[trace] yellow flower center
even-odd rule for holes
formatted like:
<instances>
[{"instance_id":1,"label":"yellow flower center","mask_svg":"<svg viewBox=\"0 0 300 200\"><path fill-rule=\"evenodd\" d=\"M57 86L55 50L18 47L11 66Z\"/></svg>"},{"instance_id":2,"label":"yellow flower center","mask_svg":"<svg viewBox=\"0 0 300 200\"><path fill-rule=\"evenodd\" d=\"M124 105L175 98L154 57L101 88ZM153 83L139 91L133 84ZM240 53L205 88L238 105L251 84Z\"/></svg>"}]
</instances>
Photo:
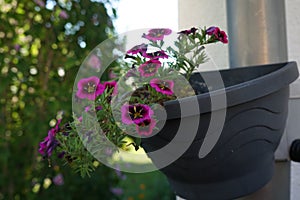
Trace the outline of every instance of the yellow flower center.
<instances>
[{"instance_id":1,"label":"yellow flower center","mask_svg":"<svg viewBox=\"0 0 300 200\"><path fill-rule=\"evenodd\" d=\"M138 112L135 105L133 108L134 110L133 114L132 112L129 112L131 116L133 116L134 119L138 118L142 118L144 116L140 113L144 110L142 109L141 108Z\"/></svg>"},{"instance_id":2,"label":"yellow flower center","mask_svg":"<svg viewBox=\"0 0 300 200\"><path fill-rule=\"evenodd\" d=\"M163 83L158 84L159 88L165 90L163 89L167 89L169 88L165 85L168 83L165 82L161 82Z\"/></svg>"},{"instance_id":3,"label":"yellow flower center","mask_svg":"<svg viewBox=\"0 0 300 200\"><path fill-rule=\"evenodd\" d=\"M96 85L93 83L88 83L86 87L84 89L89 93L94 93L96 88Z\"/></svg>"}]
</instances>

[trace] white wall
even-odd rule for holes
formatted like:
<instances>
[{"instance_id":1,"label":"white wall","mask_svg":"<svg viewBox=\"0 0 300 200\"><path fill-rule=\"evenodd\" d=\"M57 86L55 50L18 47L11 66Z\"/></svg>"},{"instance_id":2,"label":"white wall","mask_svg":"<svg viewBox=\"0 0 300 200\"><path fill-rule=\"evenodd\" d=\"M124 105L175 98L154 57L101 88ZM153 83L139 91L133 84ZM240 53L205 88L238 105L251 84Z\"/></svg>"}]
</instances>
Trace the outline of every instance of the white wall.
<instances>
[{"instance_id":1,"label":"white wall","mask_svg":"<svg viewBox=\"0 0 300 200\"><path fill-rule=\"evenodd\" d=\"M290 61L296 61L298 65L298 69L300 69L300 25L299 27L300 21L300 16L299 12L300 8L300 1L298 0L286 0L286 11L287 31L288 52L288 57ZM300 98L300 79L297 80L297 81L292 84L291 91L291 96L295 98Z\"/></svg>"},{"instance_id":2,"label":"white wall","mask_svg":"<svg viewBox=\"0 0 300 200\"><path fill-rule=\"evenodd\" d=\"M300 68L300 25L299 27L300 21L300 16L299 12L300 8L300 0L286 0L286 6L287 28L288 54L289 60L297 61L299 70ZM300 114L292 111L300 111L300 78L291 86L291 95L292 99L290 105L290 118L292 118L295 120L289 120L288 123L293 124L293 127L290 127L291 131L287 134L291 134L294 136L291 138L300 138L300 127L299 123L300 119ZM291 175L292 195L293 199L300 199L300 163L293 163L292 166L292 177ZM296 123L291 123L294 121Z\"/></svg>"},{"instance_id":3,"label":"white wall","mask_svg":"<svg viewBox=\"0 0 300 200\"><path fill-rule=\"evenodd\" d=\"M187 29L193 27L193 26L198 27L202 27L217 26L226 31L227 29L226 10L226 6L225 1L217 0L179 0L178 12L179 16L179 29ZM210 56L210 59L213 59L214 63L216 64L218 68L228 68L229 64L228 59L228 46L221 44L214 44L207 47L207 51ZM208 70L209 66L204 69Z\"/></svg>"},{"instance_id":4,"label":"white wall","mask_svg":"<svg viewBox=\"0 0 300 200\"><path fill-rule=\"evenodd\" d=\"M300 32L300 25L299 27L300 21L300 16L299 12L300 8L300 1L298 0L286 0L286 12L287 30L288 48L289 60L293 60L297 61L298 65L300 65L300 36L299 38Z\"/></svg>"},{"instance_id":5,"label":"white wall","mask_svg":"<svg viewBox=\"0 0 300 200\"><path fill-rule=\"evenodd\" d=\"M136 29L155 28L163 27L164 28L169 28L177 32L178 26L178 4L177 0L150 0L152 1L146 0L120 0L115 3L114 7L116 7L118 17L114 24L118 34L123 33L128 31L132 31Z\"/></svg>"},{"instance_id":6,"label":"white wall","mask_svg":"<svg viewBox=\"0 0 300 200\"><path fill-rule=\"evenodd\" d=\"M184 29L189 28L193 26L206 26L215 25L227 30L226 5L226 1L214 0L179 0L179 29ZM298 14L300 9L300 0L286 0L286 17L287 25L288 47L288 56L290 61L296 61L300 67L300 25L300 14ZM216 63L222 66L228 66L228 49L225 45L225 49L220 45L213 48L212 53Z\"/></svg>"}]
</instances>

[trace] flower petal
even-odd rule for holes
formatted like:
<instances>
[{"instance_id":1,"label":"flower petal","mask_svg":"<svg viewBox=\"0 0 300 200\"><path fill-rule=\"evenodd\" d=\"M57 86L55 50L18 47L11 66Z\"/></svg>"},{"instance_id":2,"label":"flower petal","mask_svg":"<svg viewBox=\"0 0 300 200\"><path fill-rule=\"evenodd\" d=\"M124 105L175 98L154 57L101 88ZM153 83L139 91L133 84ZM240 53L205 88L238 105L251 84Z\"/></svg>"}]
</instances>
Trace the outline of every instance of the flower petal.
<instances>
[{"instance_id":1,"label":"flower petal","mask_svg":"<svg viewBox=\"0 0 300 200\"><path fill-rule=\"evenodd\" d=\"M136 124L136 129L139 135L144 136L142 135L146 136L150 136L151 135L156 124L156 121L153 119L147 119L145 120L141 123L137 125Z\"/></svg>"},{"instance_id":2,"label":"flower petal","mask_svg":"<svg viewBox=\"0 0 300 200\"><path fill-rule=\"evenodd\" d=\"M161 79L153 78L155 79L150 80L150 86L156 90L156 91L166 95L173 95L173 91L174 83L172 80L159 80Z\"/></svg>"},{"instance_id":3,"label":"flower petal","mask_svg":"<svg viewBox=\"0 0 300 200\"><path fill-rule=\"evenodd\" d=\"M76 94L77 97L83 99L95 100L97 96L102 94L103 93L105 89L104 85L101 84L99 78L95 76L92 76L92 77L80 79L77 84L78 90Z\"/></svg>"},{"instance_id":4,"label":"flower petal","mask_svg":"<svg viewBox=\"0 0 300 200\"><path fill-rule=\"evenodd\" d=\"M150 60L141 65L138 69L142 77L149 77L155 75L158 70L161 66L161 62L157 60Z\"/></svg>"}]
</instances>

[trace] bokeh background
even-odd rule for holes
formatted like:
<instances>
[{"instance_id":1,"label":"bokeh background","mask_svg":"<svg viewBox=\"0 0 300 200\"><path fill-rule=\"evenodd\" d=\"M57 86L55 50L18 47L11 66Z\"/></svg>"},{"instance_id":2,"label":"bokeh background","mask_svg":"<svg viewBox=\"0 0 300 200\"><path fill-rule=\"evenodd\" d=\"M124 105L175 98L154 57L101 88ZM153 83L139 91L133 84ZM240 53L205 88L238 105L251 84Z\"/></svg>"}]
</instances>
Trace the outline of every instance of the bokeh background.
<instances>
[{"instance_id":1,"label":"bokeh background","mask_svg":"<svg viewBox=\"0 0 300 200\"><path fill-rule=\"evenodd\" d=\"M135 13L133 7L126 9L126 0L35 0L0 0L0 199L66 199L124 199L128 200L143 199L175 199L174 195L171 191L165 177L159 171L142 174L134 174L122 173L106 167L100 163L95 163L98 167L91 177L82 178L67 165L58 158L50 161L43 159L38 153L38 144L47 134L48 129L56 123L55 118L58 112L63 112L65 119L71 120L71 98L73 83L77 72L81 64L90 51L104 40L118 33L132 29L135 22L145 26L140 28L155 26L155 21L146 24L138 20L144 11L138 8ZM177 18L172 19L172 15L164 13L165 17L157 17L156 22L169 21L170 28L176 28ZM176 1L167 0L166 4L177 5ZM151 5L154 9L160 1L152 1ZM128 18L119 18L127 14ZM152 10L161 13L161 10ZM148 5L143 5L146 10ZM164 24L157 24L158 27Z\"/></svg>"}]
</instances>

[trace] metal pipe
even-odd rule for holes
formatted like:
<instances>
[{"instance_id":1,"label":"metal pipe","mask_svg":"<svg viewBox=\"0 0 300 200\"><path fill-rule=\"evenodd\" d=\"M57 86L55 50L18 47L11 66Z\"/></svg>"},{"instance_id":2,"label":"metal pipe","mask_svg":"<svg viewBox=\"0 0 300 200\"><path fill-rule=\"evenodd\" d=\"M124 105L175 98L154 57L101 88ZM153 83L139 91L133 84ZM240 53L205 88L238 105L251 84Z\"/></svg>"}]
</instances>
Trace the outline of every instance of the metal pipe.
<instances>
[{"instance_id":1,"label":"metal pipe","mask_svg":"<svg viewBox=\"0 0 300 200\"><path fill-rule=\"evenodd\" d=\"M285 11L285 0L227 0L227 20L229 40L229 64L231 68L263 64L284 62L288 60ZM271 199L275 200L290 199L290 161L278 163L275 164L275 173L271 181L264 187L260 190L246 197L240 198L240 200L250 200ZM280 150L281 146L280 144L278 148Z\"/></svg>"},{"instance_id":2,"label":"metal pipe","mask_svg":"<svg viewBox=\"0 0 300 200\"><path fill-rule=\"evenodd\" d=\"M228 33L230 42L229 43L229 57L230 67L237 67L273 63L284 62L288 60L287 51L286 24L285 17L285 5L284 0L227 0L227 13Z\"/></svg>"}]
</instances>

